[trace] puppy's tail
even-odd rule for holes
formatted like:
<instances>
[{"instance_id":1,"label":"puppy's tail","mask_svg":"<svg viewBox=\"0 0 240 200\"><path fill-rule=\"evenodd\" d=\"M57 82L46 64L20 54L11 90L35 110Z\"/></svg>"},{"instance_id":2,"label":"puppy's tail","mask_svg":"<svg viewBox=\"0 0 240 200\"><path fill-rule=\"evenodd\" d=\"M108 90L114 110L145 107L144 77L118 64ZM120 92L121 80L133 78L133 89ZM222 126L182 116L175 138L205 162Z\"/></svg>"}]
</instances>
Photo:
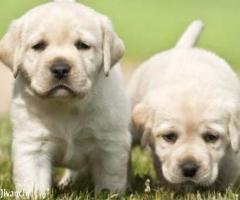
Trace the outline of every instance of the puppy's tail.
<instances>
[{"instance_id":1,"label":"puppy's tail","mask_svg":"<svg viewBox=\"0 0 240 200\"><path fill-rule=\"evenodd\" d=\"M183 34L179 40L176 45L176 48L190 48L194 47L197 42L198 39L203 29L204 25L202 21L201 20L197 20L192 22Z\"/></svg>"}]
</instances>

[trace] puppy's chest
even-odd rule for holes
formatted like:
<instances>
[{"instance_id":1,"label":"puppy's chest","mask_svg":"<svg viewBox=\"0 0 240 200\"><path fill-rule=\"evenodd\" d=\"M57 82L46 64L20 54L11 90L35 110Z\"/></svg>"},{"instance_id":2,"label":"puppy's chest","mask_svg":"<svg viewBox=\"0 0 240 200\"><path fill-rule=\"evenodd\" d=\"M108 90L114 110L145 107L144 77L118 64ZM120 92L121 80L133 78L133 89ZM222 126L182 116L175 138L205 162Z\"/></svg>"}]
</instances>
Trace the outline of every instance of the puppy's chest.
<instances>
[{"instance_id":1,"label":"puppy's chest","mask_svg":"<svg viewBox=\"0 0 240 200\"><path fill-rule=\"evenodd\" d=\"M88 162L89 157L94 154L95 150L96 152L97 144L96 138L94 135L94 130L90 128L84 127L80 128L82 129L78 129L78 131L74 130L66 130L65 134L61 137L58 144L54 145L55 147L53 151L54 153L54 161L57 165L66 166L64 167L74 168L82 164L86 164L86 162Z\"/></svg>"},{"instance_id":2,"label":"puppy's chest","mask_svg":"<svg viewBox=\"0 0 240 200\"><path fill-rule=\"evenodd\" d=\"M74 168L75 165L78 166L82 164L86 164L91 156L96 152L97 146L97 140L93 133L93 130L90 128L82 128L79 133L74 134L71 136L67 138L65 138L65 144L64 155L62 161L61 160L62 165Z\"/></svg>"},{"instance_id":3,"label":"puppy's chest","mask_svg":"<svg viewBox=\"0 0 240 200\"><path fill-rule=\"evenodd\" d=\"M72 119L63 121L57 123L51 131L51 136L59 138L57 144L53 144L54 148L53 150L54 154L54 162L58 165L64 166L66 167L73 168L82 164L86 164L90 156L93 155L96 150L97 146L97 141L95 128L92 125L88 120L79 118Z\"/></svg>"}]
</instances>

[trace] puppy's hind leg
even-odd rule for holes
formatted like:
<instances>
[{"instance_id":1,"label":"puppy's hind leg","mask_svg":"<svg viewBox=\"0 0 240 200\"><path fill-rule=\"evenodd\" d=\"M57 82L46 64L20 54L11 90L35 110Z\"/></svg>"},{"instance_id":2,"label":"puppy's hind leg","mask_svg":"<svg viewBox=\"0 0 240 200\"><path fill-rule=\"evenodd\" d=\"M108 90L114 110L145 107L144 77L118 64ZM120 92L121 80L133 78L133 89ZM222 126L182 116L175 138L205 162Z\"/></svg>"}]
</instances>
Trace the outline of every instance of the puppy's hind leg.
<instances>
[{"instance_id":1,"label":"puppy's hind leg","mask_svg":"<svg viewBox=\"0 0 240 200\"><path fill-rule=\"evenodd\" d=\"M79 172L77 171L75 171L67 169L66 171L65 169L64 175L61 179L59 183L58 182L58 186L61 188L64 188L69 186L76 182L78 180L79 176Z\"/></svg>"},{"instance_id":2,"label":"puppy's hind leg","mask_svg":"<svg viewBox=\"0 0 240 200\"><path fill-rule=\"evenodd\" d=\"M88 174L87 167L84 167L79 170L66 169L63 176L58 184L58 185L60 188L64 188L69 187L76 186L84 184L83 182L85 182L84 179Z\"/></svg>"}]
</instances>

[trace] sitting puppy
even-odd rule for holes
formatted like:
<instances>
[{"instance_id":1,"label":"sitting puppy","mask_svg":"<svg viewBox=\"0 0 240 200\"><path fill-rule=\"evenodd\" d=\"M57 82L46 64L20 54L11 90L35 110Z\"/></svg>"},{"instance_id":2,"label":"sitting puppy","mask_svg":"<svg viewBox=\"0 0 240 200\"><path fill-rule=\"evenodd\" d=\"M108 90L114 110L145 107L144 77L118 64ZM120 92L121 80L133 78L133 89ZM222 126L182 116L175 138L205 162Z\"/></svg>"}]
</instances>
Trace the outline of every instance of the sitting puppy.
<instances>
[{"instance_id":1,"label":"sitting puppy","mask_svg":"<svg viewBox=\"0 0 240 200\"><path fill-rule=\"evenodd\" d=\"M13 137L12 150L14 182L18 191L22 191L32 194L44 194L51 188L52 166L54 165L69 168L68 177L64 177L64 181L75 180L88 169L94 181L96 193L105 187L111 191L124 192L127 184L127 170L131 141L131 136L128 130L128 126L130 119L130 107L124 89L119 72L116 68L111 71L111 75L107 77L111 67L115 65L123 55L124 45L115 33L109 20L104 16L89 8L71 1L58 0L35 8L14 22L0 43L0 59L12 69L16 78L11 107L11 117L13 125Z\"/></svg>"},{"instance_id":2,"label":"sitting puppy","mask_svg":"<svg viewBox=\"0 0 240 200\"><path fill-rule=\"evenodd\" d=\"M239 175L239 155L238 153L240 141L240 88L239 81L237 77L226 62L214 54L201 49L193 48L195 42L201 31L203 24L199 21L194 21L183 35L176 47L168 51L156 55L142 65L133 76L129 86L129 93L132 103L132 131L136 142L141 138L142 145L149 145L153 155L155 169L161 185L176 189L192 189L196 186L209 186L216 187L220 189L233 184Z\"/></svg>"}]
</instances>

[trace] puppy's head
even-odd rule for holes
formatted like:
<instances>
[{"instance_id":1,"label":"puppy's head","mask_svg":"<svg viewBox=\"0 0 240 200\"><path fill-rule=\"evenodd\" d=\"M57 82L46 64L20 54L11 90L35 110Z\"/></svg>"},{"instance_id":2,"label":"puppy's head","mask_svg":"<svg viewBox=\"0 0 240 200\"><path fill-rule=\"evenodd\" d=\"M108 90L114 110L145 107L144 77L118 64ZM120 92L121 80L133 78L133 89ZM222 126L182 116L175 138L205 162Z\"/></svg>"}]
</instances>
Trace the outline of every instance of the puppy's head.
<instances>
[{"instance_id":1,"label":"puppy's head","mask_svg":"<svg viewBox=\"0 0 240 200\"><path fill-rule=\"evenodd\" d=\"M233 151L235 152L239 150L239 133L240 129L239 122L239 115L233 107L231 103L227 104L228 100L220 101L210 97L201 99L193 95L183 95L183 98L178 98L171 96L168 99L167 95L150 102L137 105L133 112L133 121L135 126L138 130L143 131L142 145L150 144L152 150L157 160L162 165L156 165L155 168L161 166L161 169L156 169L157 173L170 183L176 186L209 186L216 182L218 177L221 163L227 151Z\"/></svg>"},{"instance_id":2,"label":"puppy's head","mask_svg":"<svg viewBox=\"0 0 240 200\"><path fill-rule=\"evenodd\" d=\"M51 3L45 4L32 10L19 19L14 22L0 42L0 58L5 64L11 68L16 77L20 72L27 80L29 89L39 96L76 96L83 97L88 93L97 77L102 70L107 76L112 66L122 57L124 51L124 47L122 42L115 33L109 20L104 16L85 6L69 1L57 1Z\"/></svg>"}]
</instances>

